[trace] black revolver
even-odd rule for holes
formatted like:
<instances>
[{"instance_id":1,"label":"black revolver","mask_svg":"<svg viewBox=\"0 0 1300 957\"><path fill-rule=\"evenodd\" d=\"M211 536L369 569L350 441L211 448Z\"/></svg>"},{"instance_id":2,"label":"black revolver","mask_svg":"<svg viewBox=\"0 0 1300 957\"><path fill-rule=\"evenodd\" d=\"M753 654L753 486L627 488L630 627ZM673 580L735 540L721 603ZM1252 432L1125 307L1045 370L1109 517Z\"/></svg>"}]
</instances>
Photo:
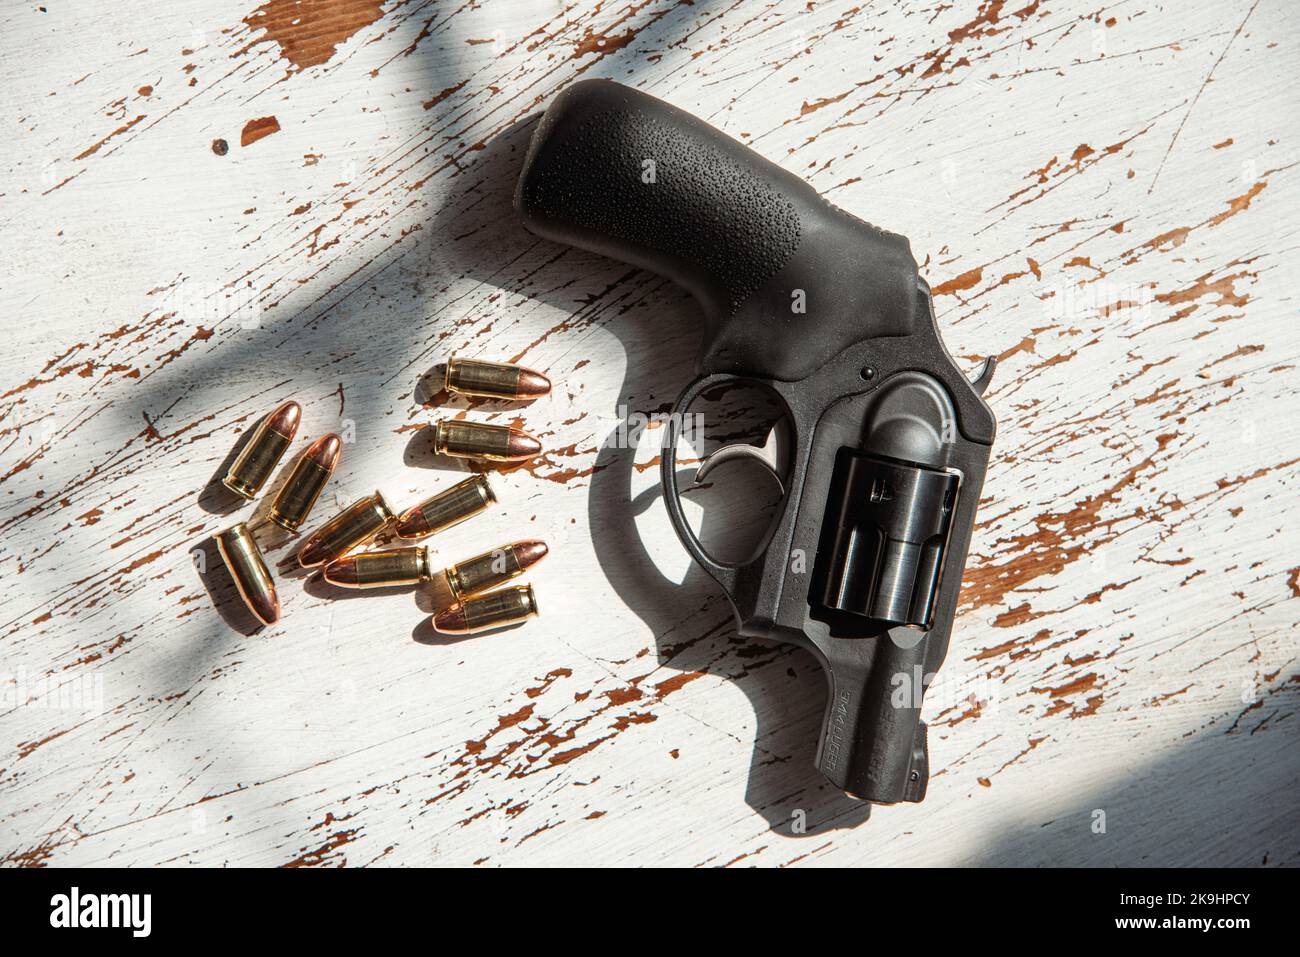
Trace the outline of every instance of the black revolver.
<instances>
[{"instance_id":1,"label":"black revolver","mask_svg":"<svg viewBox=\"0 0 1300 957\"><path fill-rule=\"evenodd\" d=\"M920 720L921 695L945 658L960 582L997 424L982 396L994 369L992 357L968 380L949 357L936 328L931 294L904 239L831 206L802 181L704 122L651 96L608 80L585 80L566 88L546 110L532 139L515 194L515 205L530 232L634 264L673 279L700 299L706 325L697 378L680 394L664 434L662 479L669 516L685 548L727 593L743 635L788 642L808 648L825 667L830 688L816 763L829 780L855 797L885 804L923 800L929 778L926 727ZM789 428L783 505L758 553L743 562L720 562L709 556L685 519L676 477L676 446L684 414L699 395L731 381L764 387L777 397Z\"/></svg>"}]
</instances>

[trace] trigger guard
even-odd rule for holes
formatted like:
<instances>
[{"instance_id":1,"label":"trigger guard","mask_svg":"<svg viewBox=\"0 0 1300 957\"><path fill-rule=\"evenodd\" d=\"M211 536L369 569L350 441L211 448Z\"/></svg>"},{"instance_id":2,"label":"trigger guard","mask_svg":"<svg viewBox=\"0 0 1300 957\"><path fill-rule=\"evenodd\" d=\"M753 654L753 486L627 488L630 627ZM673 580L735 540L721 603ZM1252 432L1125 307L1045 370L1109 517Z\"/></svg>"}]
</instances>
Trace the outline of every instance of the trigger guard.
<instances>
[{"instance_id":1,"label":"trigger guard","mask_svg":"<svg viewBox=\"0 0 1300 957\"><path fill-rule=\"evenodd\" d=\"M730 595L734 591L739 572L744 565L716 561L707 553L686 519L676 476L676 446L681 433L680 425L685 414L694 400L708 388L724 383L746 381L738 377L727 374L710 374L695 380L678 397L669 415L661 451L661 483L669 518L680 541L694 560Z\"/></svg>"}]
</instances>

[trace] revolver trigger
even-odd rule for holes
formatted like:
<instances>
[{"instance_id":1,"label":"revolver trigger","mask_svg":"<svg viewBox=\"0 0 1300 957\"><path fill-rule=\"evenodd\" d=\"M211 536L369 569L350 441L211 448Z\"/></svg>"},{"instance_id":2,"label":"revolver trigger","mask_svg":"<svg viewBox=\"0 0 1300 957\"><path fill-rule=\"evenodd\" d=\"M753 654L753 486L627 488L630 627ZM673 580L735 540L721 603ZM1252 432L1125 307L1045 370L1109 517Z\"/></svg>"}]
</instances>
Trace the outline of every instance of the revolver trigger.
<instances>
[{"instance_id":1,"label":"revolver trigger","mask_svg":"<svg viewBox=\"0 0 1300 957\"><path fill-rule=\"evenodd\" d=\"M769 471L780 487L784 496L784 485L780 475L761 449L746 443L735 443L721 447L703 459L690 486L682 491L688 492L701 487L705 482L708 473L724 462L737 459L749 459L757 461Z\"/></svg>"},{"instance_id":2,"label":"revolver trigger","mask_svg":"<svg viewBox=\"0 0 1300 957\"><path fill-rule=\"evenodd\" d=\"M784 467L789 436L787 423L783 420L778 420L769 431L767 438L761 447L746 443L734 443L726 445L709 454L702 460L690 486L683 491L688 492L701 486L711 471L724 462L740 459L748 459L756 461L765 467L777 482L781 495L785 494L784 480L781 471Z\"/></svg>"},{"instance_id":3,"label":"revolver trigger","mask_svg":"<svg viewBox=\"0 0 1300 957\"><path fill-rule=\"evenodd\" d=\"M988 356L977 370L969 377L969 381L977 394L982 396L988 388L997 364L997 358L993 356Z\"/></svg>"}]
</instances>

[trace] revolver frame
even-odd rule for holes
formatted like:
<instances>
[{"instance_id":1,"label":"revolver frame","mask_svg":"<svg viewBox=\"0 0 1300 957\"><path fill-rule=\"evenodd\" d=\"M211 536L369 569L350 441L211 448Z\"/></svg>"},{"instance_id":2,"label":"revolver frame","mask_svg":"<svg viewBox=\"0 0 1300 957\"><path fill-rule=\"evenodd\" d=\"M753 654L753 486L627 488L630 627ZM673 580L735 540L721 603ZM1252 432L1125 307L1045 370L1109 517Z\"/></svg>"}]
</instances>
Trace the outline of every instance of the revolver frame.
<instances>
[{"instance_id":1,"label":"revolver frame","mask_svg":"<svg viewBox=\"0 0 1300 957\"><path fill-rule=\"evenodd\" d=\"M992 375L994 360L987 360L973 384L960 373L938 338L929 288L918 278L922 319L908 337L866 340L851 347L805 380L792 382L719 373L700 377L681 394L670 416L661 457L661 475L669 517L683 545L728 595L742 635L787 642L809 649L824 667L829 690L816 762L828 779L852 795L878 803L923 800L929 776L926 725L919 720L924 691L946 656L959 587L993 438L994 418L980 396ZM730 381L761 385L779 396L792 425L792 455L782 511L760 551L742 563L722 563L709 556L686 521L677 480L676 448L682 417L699 394ZM911 527L913 562L901 557L887 526ZM851 488L855 471L860 471L872 488ZM917 484L940 488L939 494L909 494ZM862 539L872 527L880 528L878 543Z\"/></svg>"}]
</instances>

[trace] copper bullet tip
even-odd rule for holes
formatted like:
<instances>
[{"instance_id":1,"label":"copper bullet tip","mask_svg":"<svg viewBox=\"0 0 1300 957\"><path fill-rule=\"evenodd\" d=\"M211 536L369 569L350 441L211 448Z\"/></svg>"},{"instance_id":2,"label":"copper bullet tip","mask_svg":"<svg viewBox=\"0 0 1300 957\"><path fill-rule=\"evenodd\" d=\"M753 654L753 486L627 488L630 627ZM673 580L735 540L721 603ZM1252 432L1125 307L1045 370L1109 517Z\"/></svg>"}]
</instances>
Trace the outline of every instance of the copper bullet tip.
<instances>
[{"instance_id":1,"label":"copper bullet tip","mask_svg":"<svg viewBox=\"0 0 1300 957\"><path fill-rule=\"evenodd\" d=\"M356 559L352 557L343 557L327 564L322 572L324 579L331 584L343 587L356 587L359 583L359 578Z\"/></svg>"},{"instance_id":2,"label":"copper bullet tip","mask_svg":"<svg viewBox=\"0 0 1300 957\"><path fill-rule=\"evenodd\" d=\"M337 434L329 433L317 439L308 449L305 455L308 459L327 471L333 471L336 467L341 454L342 439Z\"/></svg>"},{"instance_id":3,"label":"copper bullet tip","mask_svg":"<svg viewBox=\"0 0 1300 957\"><path fill-rule=\"evenodd\" d=\"M431 531L427 522L418 507L413 507L400 515L395 523L394 530L398 537L406 539L417 539L425 537Z\"/></svg>"},{"instance_id":4,"label":"copper bullet tip","mask_svg":"<svg viewBox=\"0 0 1300 957\"><path fill-rule=\"evenodd\" d=\"M538 455L542 451L542 446L539 440L517 428L511 427L508 442L508 450L507 454L510 460L524 460Z\"/></svg>"},{"instance_id":5,"label":"copper bullet tip","mask_svg":"<svg viewBox=\"0 0 1300 957\"><path fill-rule=\"evenodd\" d=\"M454 604L433 615L432 625L435 631L444 634L467 634L469 630L462 604Z\"/></svg>"},{"instance_id":6,"label":"copper bullet tip","mask_svg":"<svg viewBox=\"0 0 1300 957\"><path fill-rule=\"evenodd\" d=\"M303 544L298 553L298 561L303 568L310 568L320 564L328 557L328 553L322 540L317 535L312 535Z\"/></svg>"},{"instance_id":7,"label":"copper bullet tip","mask_svg":"<svg viewBox=\"0 0 1300 957\"><path fill-rule=\"evenodd\" d=\"M548 553L548 546L542 540L527 540L514 543L512 546L519 564L521 571L526 570L544 558Z\"/></svg>"},{"instance_id":8,"label":"copper bullet tip","mask_svg":"<svg viewBox=\"0 0 1300 957\"><path fill-rule=\"evenodd\" d=\"M250 596L248 602L249 607L260 621L268 626L277 622L280 616L280 604L276 593Z\"/></svg>"},{"instance_id":9,"label":"copper bullet tip","mask_svg":"<svg viewBox=\"0 0 1300 957\"><path fill-rule=\"evenodd\" d=\"M551 391L552 385L550 380L543 374L530 369L520 369L517 391L518 399L530 399L546 395Z\"/></svg>"},{"instance_id":10,"label":"copper bullet tip","mask_svg":"<svg viewBox=\"0 0 1300 957\"><path fill-rule=\"evenodd\" d=\"M290 400L277 407L268 420L268 427L285 436L291 438L295 435L301 418L301 407L296 401Z\"/></svg>"}]
</instances>

